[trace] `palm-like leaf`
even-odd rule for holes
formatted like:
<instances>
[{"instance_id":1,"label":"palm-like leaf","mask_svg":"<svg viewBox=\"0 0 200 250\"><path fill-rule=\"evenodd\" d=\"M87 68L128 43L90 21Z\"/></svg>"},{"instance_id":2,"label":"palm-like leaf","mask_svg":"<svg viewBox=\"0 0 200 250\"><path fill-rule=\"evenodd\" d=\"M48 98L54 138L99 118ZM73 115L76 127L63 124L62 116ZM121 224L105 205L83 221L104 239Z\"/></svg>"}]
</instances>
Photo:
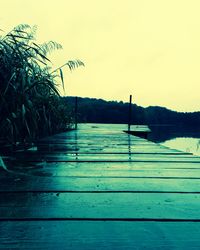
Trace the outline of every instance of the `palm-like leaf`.
<instances>
[{"instance_id":1,"label":"palm-like leaf","mask_svg":"<svg viewBox=\"0 0 200 250\"><path fill-rule=\"evenodd\" d=\"M58 120L55 115L59 116L55 108L59 106L56 98L58 98L59 94L56 83L56 79L58 76L57 71L60 71L60 77L63 88L64 88L64 79L62 69L65 65L71 70L77 67L85 65L81 61L77 60L73 61L71 60L55 70L51 70L51 63L47 56L51 52L54 50L61 49L61 45L52 41L42 44L38 44L35 42L36 26L32 27L26 24L17 26L7 34L0 37L0 118L0 135L6 138L13 143L20 141L32 140L41 134L41 127L51 130L56 127L55 122Z\"/></svg>"}]
</instances>

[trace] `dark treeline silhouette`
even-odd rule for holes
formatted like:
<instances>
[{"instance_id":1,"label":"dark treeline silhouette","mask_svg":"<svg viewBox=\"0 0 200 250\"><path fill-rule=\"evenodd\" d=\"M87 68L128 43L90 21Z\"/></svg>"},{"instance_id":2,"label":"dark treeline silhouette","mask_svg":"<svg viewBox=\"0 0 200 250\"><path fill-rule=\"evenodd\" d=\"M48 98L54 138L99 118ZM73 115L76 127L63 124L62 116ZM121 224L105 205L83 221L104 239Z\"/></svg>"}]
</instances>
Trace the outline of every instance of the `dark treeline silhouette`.
<instances>
[{"instance_id":1,"label":"dark treeline silhouette","mask_svg":"<svg viewBox=\"0 0 200 250\"><path fill-rule=\"evenodd\" d=\"M100 99L88 98L84 98L78 97L78 122L85 123L115 123L122 124L127 123L128 119L128 107L129 103L120 102L114 101L107 101ZM200 127L200 112L189 112L191 113L173 111L163 107L152 106L145 108L132 104L132 124L137 124L158 125L175 125L181 127ZM65 103L73 109L74 109L75 97L63 97Z\"/></svg>"}]
</instances>

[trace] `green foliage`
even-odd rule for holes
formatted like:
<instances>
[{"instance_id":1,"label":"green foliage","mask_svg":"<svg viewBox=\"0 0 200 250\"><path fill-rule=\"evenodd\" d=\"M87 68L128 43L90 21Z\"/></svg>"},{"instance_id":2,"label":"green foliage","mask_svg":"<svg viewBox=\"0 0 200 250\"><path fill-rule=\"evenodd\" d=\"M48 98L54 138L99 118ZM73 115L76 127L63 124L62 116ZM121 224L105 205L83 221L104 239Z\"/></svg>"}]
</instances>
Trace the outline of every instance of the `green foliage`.
<instances>
[{"instance_id":1,"label":"green foliage","mask_svg":"<svg viewBox=\"0 0 200 250\"><path fill-rule=\"evenodd\" d=\"M0 37L0 123L0 138L8 141L13 144L20 143L31 142L37 138L48 134L58 132L65 129L71 122L68 111L63 105L61 98L59 98L58 86L56 83L60 80L64 89L64 82L62 68L66 65L70 70L83 65L82 61L69 61L60 67L54 70L51 67L51 63L47 56L51 51L63 48L60 44L52 41L42 44L37 44L35 41L36 27L31 27L25 24L17 26L9 33Z\"/></svg>"}]
</instances>

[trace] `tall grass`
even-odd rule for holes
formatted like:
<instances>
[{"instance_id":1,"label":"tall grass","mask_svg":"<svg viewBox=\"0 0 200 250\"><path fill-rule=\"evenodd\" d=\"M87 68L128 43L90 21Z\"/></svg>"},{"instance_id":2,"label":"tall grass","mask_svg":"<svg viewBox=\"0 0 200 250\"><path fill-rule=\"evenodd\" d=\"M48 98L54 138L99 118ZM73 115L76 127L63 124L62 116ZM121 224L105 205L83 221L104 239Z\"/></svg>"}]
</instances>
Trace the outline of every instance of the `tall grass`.
<instances>
[{"instance_id":1,"label":"tall grass","mask_svg":"<svg viewBox=\"0 0 200 250\"><path fill-rule=\"evenodd\" d=\"M49 52L63 48L60 44L52 41L38 45L35 40L36 28L26 24L17 26L10 32L4 35L0 36L0 138L5 142L14 145L21 143L31 142L42 136L60 131L66 129L66 126L70 124L71 120L67 107L63 104L59 95L57 83L59 79L64 86L62 67L67 66L70 70L83 65L81 61L77 60L73 61L68 61L60 67L52 70L52 65L48 57Z\"/></svg>"}]
</instances>

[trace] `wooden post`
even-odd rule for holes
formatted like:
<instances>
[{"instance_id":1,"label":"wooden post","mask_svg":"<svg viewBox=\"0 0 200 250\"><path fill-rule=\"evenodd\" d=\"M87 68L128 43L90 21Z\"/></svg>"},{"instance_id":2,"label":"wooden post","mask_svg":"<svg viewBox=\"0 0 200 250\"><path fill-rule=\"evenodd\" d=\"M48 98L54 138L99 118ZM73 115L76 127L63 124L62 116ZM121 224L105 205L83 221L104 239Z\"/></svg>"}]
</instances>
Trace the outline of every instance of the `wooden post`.
<instances>
[{"instance_id":1,"label":"wooden post","mask_svg":"<svg viewBox=\"0 0 200 250\"><path fill-rule=\"evenodd\" d=\"M128 116L128 131L130 131L131 121L132 116L131 118L132 113L131 115L132 111L132 95L130 95L129 105L129 109L128 113L129 111Z\"/></svg>"},{"instance_id":2,"label":"wooden post","mask_svg":"<svg viewBox=\"0 0 200 250\"><path fill-rule=\"evenodd\" d=\"M75 129L77 130L78 116L77 114L78 110L78 98L76 95L75 100Z\"/></svg>"}]
</instances>

